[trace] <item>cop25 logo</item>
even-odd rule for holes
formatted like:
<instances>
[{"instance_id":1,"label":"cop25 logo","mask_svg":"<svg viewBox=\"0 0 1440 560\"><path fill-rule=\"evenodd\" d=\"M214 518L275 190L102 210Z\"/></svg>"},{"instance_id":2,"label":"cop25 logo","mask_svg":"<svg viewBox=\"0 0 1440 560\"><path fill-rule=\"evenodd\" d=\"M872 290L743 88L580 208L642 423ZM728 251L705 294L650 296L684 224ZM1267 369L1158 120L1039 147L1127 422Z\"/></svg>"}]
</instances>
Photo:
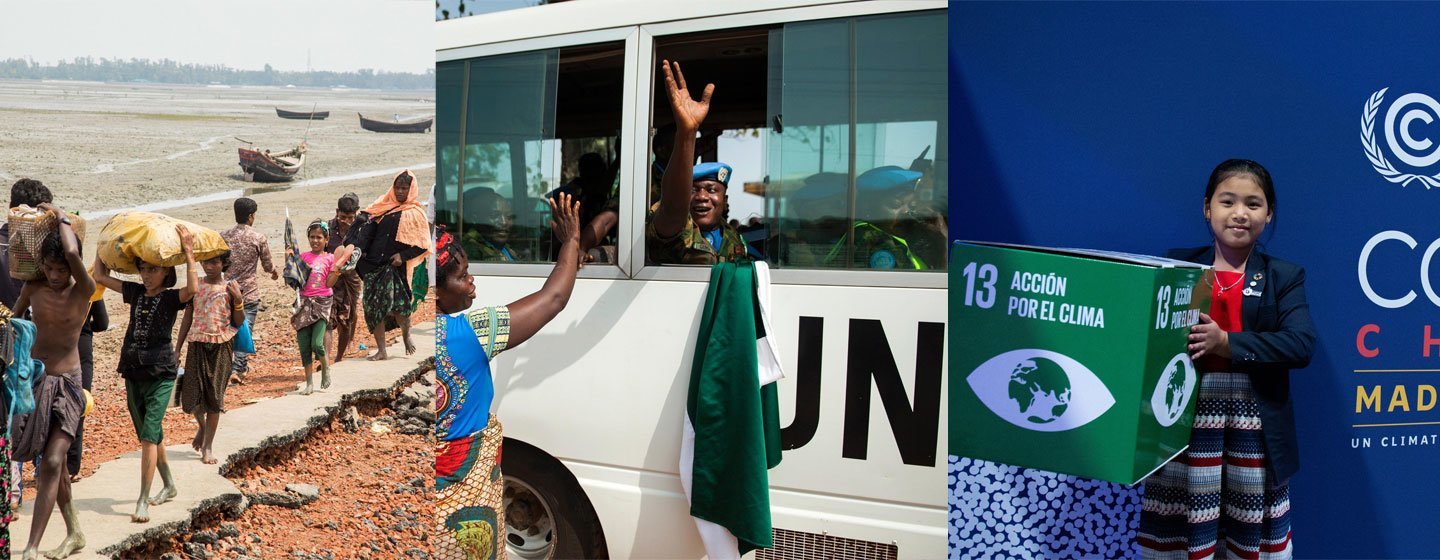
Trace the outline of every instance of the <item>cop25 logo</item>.
<instances>
[{"instance_id":1,"label":"cop25 logo","mask_svg":"<svg viewBox=\"0 0 1440 560\"><path fill-rule=\"evenodd\" d=\"M1168 362L1152 394L1151 405L1157 422L1163 427L1169 427L1176 423L1185 410L1193 394L1197 381L1197 375L1192 361L1186 353L1179 353Z\"/></svg>"},{"instance_id":2,"label":"cop25 logo","mask_svg":"<svg viewBox=\"0 0 1440 560\"><path fill-rule=\"evenodd\" d=\"M1019 349L997 355L979 365L967 378L968 383L982 403L999 417L1018 427L1041 432L1060 432L1084 426L1105 413L1115 404L1115 399L1100 379L1088 368L1066 355L1042 349Z\"/></svg>"},{"instance_id":3,"label":"cop25 logo","mask_svg":"<svg viewBox=\"0 0 1440 560\"><path fill-rule=\"evenodd\" d=\"M1387 158L1377 137L1375 127L1381 107L1385 105L1385 97L1388 87L1373 93L1365 105L1362 115L1362 143L1368 159L1375 170L1390 182L1407 186L1414 181L1419 181L1427 188L1440 187L1440 167L1435 167L1440 161L1440 145L1424 136L1417 138L1412 128L1416 120L1426 125L1433 125L1440 116L1440 102L1425 94L1410 93L1396 97L1385 112L1383 123L1384 145L1397 161L1410 169L1406 170L1399 169Z\"/></svg>"}]
</instances>

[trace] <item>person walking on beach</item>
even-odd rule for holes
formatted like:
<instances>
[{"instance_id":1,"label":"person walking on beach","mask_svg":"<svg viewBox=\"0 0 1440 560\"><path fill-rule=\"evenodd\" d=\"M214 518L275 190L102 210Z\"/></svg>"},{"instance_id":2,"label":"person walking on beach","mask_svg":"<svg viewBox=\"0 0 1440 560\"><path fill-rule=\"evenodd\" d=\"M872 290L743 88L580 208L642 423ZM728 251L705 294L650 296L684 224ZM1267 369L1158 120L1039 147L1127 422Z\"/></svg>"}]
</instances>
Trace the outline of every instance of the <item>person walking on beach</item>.
<instances>
[{"instance_id":1,"label":"person walking on beach","mask_svg":"<svg viewBox=\"0 0 1440 560\"><path fill-rule=\"evenodd\" d=\"M177 492L163 446L163 415L172 396L178 365L170 337L179 313L192 299L198 282L197 266L194 258L192 234L182 225L176 225L186 260L187 280L185 288L176 290L176 267L162 267L136 259L141 283L121 281L111 275L108 266L97 256L93 266L94 281L123 295L123 301L130 306L130 318L123 341L117 370L125 381L128 409L141 446L141 490L131 522L144 523L149 521L148 506L162 504L174 498ZM157 468L164 485L160 492L150 498L149 491Z\"/></svg>"},{"instance_id":2,"label":"person walking on beach","mask_svg":"<svg viewBox=\"0 0 1440 560\"><path fill-rule=\"evenodd\" d=\"M230 250L230 265L225 272L240 286L244 300L244 312L246 320L250 323L252 335L257 332L255 323L260 304L260 292L256 274L261 266L274 280L279 280L279 273L273 262L266 237L252 227L258 207L256 202L249 198L238 198L234 203L235 226L221 233ZM237 382L243 383L248 369L248 353L235 351L232 368Z\"/></svg>"},{"instance_id":3,"label":"person walking on beach","mask_svg":"<svg viewBox=\"0 0 1440 560\"><path fill-rule=\"evenodd\" d=\"M94 365L93 348L93 333L106 331L109 327L108 313L103 299L91 302L89 314L83 324L78 346L82 370L82 387L87 391L92 390ZM67 456L67 468L72 482L78 482L82 465L84 430L84 418L82 418L74 441Z\"/></svg>"},{"instance_id":4,"label":"person walking on beach","mask_svg":"<svg viewBox=\"0 0 1440 560\"><path fill-rule=\"evenodd\" d=\"M191 304L186 307L176 344L184 356L186 374L179 379L182 411L195 416L198 426L192 446L201 456L202 464L217 463L212 451L215 435L224 407L224 397L232 370L233 340L240 325L245 320L243 296L237 283L224 277L224 270L229 262L227 253L200 262L206 276L195 291Z\"/></svg>"},{"instance_id":5,"label":"person walking on beach","mask_svg":"<svg viewBox=\"0 0 1440 560\"><path fill-rule=\"evenodd\" d=\"M301 394L306 396L314 392L313 375L318 360L321 373L321 389L328 389L331 382L329 366L323 342L327 327L327 319L331 314L334 293L333 289L339 275L337 258L347 260L351 250L348 246L339 248L335 256L324 250L328 240L328 222L318 218L307 226L307 237L311 250L299 255L309 270L308 276L298 291L299 303L291 319L291 326L297 331L297 343L305 373L306 385Z\"/></svg>"},{"instance_id":6,"label":"person walking on beach","mask_svg":"<svg viewBox=\"0 0 1440 560\"><path fill-rule=\"evenodd\" d=\"M10 232L8 222L0 225L0 277L0 301L9 311L14 309L24 282L9 276L9 256L8 252ZM52 203L52 193L41 181L27 178L23 178L16 181L11 188L8 208L13 208L24 205L34 208L43 203ZM3 466L8 476L6 494L11 513L19 510L21 499L22 462L11 462L12 441L6 439L3 443ZM12 419L5 417L0 423L0 430L4 429ZM84 358L84 347L85 339L82 335L82 362ZM80 443L78 434L75 447Z\"/></svg>"},{"instance_id":7,"label":"person walking on beach","mask_svg":"<svg viewBox=\"0 0 1440 560\"><path fill-rule=\"evenodd\" d=\"M344 268L348 259L336 261L342 266L336 273L337 279L333 286L333 297L330 317L327 323L325 346L327 355L334 348L332 364L341 362L354 339L361 311L359 303L363 284L360 277L353 268ZM354 193L347 193L338 200L335 216L329 223L329 237L324 250L332 254L345 245L359 210L359 197Z\"/></svg>"},{"instance_id":8,"label":"person walking on beach","mask_svg":"<svg viewBox=\"0 0 1440 560\"><path fill-rule=\"evenodd\" d=\"M35 409L28 415L17 418L14 430L14 460L23 462L44 455L37 471L37 492L30 534L22 557L27 560L37 558L39 544L54 508L58 503L68 534L59 546L45 555L50 558L63 558L83 548L85 543L72 498L70 480L65 474L65 461L85 409L78 344L83 324L88 318L91 297L95 289L94 281L87 275L80 254L81 244L65 214L48 202L38 206L58 219L57 231L42 242L39 256L43 277L25 283L15 304L16 315L31 311L36 329L31 355L44 364L44 374L34 387Z\"/></svg>"},{"instance_id":9,"label":"person walking on beach","mask_svg":"<svg viewBox=\"0 0 1440 560\"><path fill-rule=\"evenodd\" d=\"M356 269L364 284L363 308L366 323L376 341L377 352L367 360L387 360L385 336L389 324L400 327L407 356L416 350L411 340L409 315L415 310L415 270L432 250L433 242L425 212L417 200L419 190L412 172L405 170L395 177L389 190L364 211L371 217L357 246L361 251L361 259Z\"/></svg>"}]
</instances>

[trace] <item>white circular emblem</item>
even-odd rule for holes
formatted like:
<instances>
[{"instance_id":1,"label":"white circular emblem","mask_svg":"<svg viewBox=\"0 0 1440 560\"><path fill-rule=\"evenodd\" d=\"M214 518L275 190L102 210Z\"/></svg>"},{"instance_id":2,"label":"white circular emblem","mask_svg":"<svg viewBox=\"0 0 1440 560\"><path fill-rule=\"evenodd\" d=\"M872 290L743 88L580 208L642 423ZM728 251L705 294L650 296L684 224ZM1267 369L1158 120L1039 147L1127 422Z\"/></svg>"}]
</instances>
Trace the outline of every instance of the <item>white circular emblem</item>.
<instances>
[{"instance_id":1,"label":"white circular emblem","mask_svg":"<svg viewBox=\"0 0 1440 560\"><path fill-rule=\"evenodd\" d=\"M1197 376L1193 363L1187 354L1182 352L1173 357L1166 365L1152 394L1151 405L1157 422L1163 427L1168 427L1176 423L1186 409L1193 394L1197 381Z\"/></svg>"},{"instance_id":2,"label":"white circular emblem","mask_svg":"<svg viewBox=\"0 0 1440 560\"><path fill-rule=\"evenodd\" d=\"M1410 131L1416 120L1433 125L1440 116L1440 102L1425 94L1410 93L1398 97L1387 110L1384 121L1385 144L1400 162L1415 168L1425 168L1440 163L1440 150L1433 141L1427 138L1416 138ZM1440 173L1430 176L1404 172L1394 167L1382 151L1374 130L1377 117L1388 87L1371 94L1362 114L1362 145L1373 168L1390 182L1407 186L1413 181L1419 181L1427 188L1440 187Z\"/></svg>"}]
</instances>

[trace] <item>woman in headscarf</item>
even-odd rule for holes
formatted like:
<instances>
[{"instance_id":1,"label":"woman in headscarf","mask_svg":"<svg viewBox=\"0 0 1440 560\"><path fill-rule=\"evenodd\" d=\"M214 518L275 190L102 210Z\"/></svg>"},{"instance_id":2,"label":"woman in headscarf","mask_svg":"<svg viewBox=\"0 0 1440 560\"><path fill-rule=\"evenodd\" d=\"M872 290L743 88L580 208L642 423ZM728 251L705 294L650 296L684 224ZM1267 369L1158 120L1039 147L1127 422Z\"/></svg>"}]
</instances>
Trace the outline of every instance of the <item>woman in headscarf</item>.
<instances>
[{"instance_id":1,"label":"woman in headscarf","mask_svg":"<svg viewBox=\"0 0 1440 560\"><path fill-rule=\"evenodd\" d=\"M412 354L416 348L411 340L409 315L413 312L418 301L415 295L413 285L418 269L434 249L424 209L418 201L419 191L414 174L406 169L394 178L391 188L364 211L370 223L359 227L366 231L357 242L362 256L356 268L364 284L363 308L365 321L375 340L377 351L369 360L383 360L388 358L385 343L385 331L397 326L401 329L406 355Z\"/></svg>"}]
</instances>

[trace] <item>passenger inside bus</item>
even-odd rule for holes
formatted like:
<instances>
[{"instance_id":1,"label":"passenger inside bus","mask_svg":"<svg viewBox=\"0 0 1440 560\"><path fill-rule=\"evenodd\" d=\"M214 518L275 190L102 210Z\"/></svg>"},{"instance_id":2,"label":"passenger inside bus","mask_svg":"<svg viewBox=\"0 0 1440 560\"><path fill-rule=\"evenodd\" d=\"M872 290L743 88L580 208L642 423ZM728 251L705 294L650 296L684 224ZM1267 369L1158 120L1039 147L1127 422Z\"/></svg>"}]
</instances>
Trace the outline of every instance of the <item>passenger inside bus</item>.
<instances>
[{"instance_id":1,"label":"passenger inside bus","mask_svg":"<svg viewBox=\"0 0 1440 560\"><path fill-rule=\"evenodd\" d=\"M699 100L693 99L678 62L672 64L666 59L662 64L666 88L675 123L674 143L662 177L660 201L654 210L646 228L647 257L660 264L711 264L745 258L747 253L746 245L737 230L726 223L728 217L727 194L732 167L719 161L695 165L696 135L710 110L710 100L716 86L707 83Z\"/></svg>"},{"instance_id":2,"label":"passenger inside bus","mask_svg":"<svg viewBox=\"0 0 1440 560\"><path fill-rule=\"evenodd\" d=\"M856 218L853 224L853 252L848 251L851 232L847 232L835 242L822 261L825 266L834 266L848 252L853 255L853 268L926 270L930 267L910 248L908 240L895 234L901 232L901 223L911 220L916 195L915 189L923 173L894 166L882 166L864 172L856 178Z\"/></svg>"},{"instance_id":3,"label":"passenger inside bus","mask_svg":"<svg viewBox=\"0 0 1440 560\"><path fill-rule=\"evenodd\" d=\"M512 262L529 260L529 251L509 245L511 229L515 218L509 201L503 196L488 188L474 188L467 191L464 201L467 221L472 227L465 232L461 246L467 255L475 255L475 260L481 262Z\"/></svg>"},{"instance_id":4,"label":"passenger inside bus","mask_svg":"<svg viewBox=\"0 0 1440 560\"><path fill-rule=\"evenodd\" d=\"M616 242L613 236L613 229L618 219L619 202L615 187L615 179L619 172L618 150L614 160L608 163L601 154L594 152L585 153L578 159L578 175L563 186L548 193L546 197L557 200L560 194L567 194L581 203L582 246L594 248L582 256L584 262L615 263ZM560 246L558 242L553 244L552 260L556 257Z\"/></svg>"},{"instance_id":5,"label":"passenger inside bus","mask_svg":"<svg viewBox=\"0 0 1440 560\"><path fill-rule=\"evenodd\" d=\"M725 190L726 223L738 232L749 256L782 268L944 270L946 263L946 100L934 86L944 83L944 72L920 63L941 56L928 50L914 51L911 46L933 42L935 24L914 18L883 17L851 24L843 21L707 31L656 39L656 58L681 61L698 83L713 82L721 89L720 102L708 107L692 156L696 162L725 162L732 168ZM665 139L671 137L673 107L659 101L671 95L663 75L657 77L651 120L656 131L651 148L657 158L650 174L662 174L669 154ZM670 255L656 255L647 237L647 264L689 264ZM896 61L886 53L913 52L912 59ZM869 170L891 168L888 174L877 172L856 183ZM889 174L890 182L876 180Z\"/></svg>"}]
</instances>

